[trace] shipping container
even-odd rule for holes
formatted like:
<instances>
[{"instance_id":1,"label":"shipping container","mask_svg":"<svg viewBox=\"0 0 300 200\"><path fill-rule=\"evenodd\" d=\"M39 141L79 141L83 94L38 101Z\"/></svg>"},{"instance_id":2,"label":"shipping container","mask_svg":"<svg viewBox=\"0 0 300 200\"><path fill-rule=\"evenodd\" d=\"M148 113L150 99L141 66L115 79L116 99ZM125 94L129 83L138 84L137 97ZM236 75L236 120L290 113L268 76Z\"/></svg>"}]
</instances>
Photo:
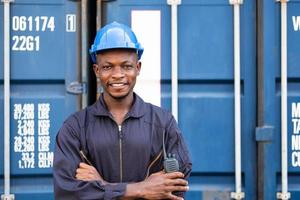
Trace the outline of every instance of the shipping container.
<instances>
[{"instance_id":1,"label":"shipping container","mask_svg":"<svg viewBox=\"0 0 300 200\"><path fill-rule=\"evenodd\" d=\"M96 88L96 83L88 53L88 49L94 38L96 29L110 22L117 21L131 26L145 49L142 59L142 71L138 79L135 91L147 101L172 111L178 122L190 151L193 163L193 170L189 181L190 189L184 199L211 200L244 199L249 200L300 199L300 35L300 0L278 1L272 0L122 0L77 1L73 0L14 0L13 2L0 4L0 34L2 39L0 43L0 128L0 145L2 149L0 155L0 194L13 194L17 200L37 199L46 200L54 199L52 181L53 152L56 134L66 117L96 100L96 95L102 88ZM6 156L4 142L8 131L10 135L10 154ZM10 185L7 185L4 169L9 167ZM10 6L10 13L5 15L5 4ZM5 47L5 37L9 37L10 45ZM5 76L4 70L10 68L10 76ZM10 34L6 35L4 29L9 26ZM10 54L10 58L4 53L6 47ZM4 89L9 84L10 94ZM8 126L4 119L11 119ZM9 108L4 112L7 104Z\"/></svg>"},{"instance_id":2,"label":"shipping container","mask_svg":"<svg viewBox=\"0 0 300 200\"><path fill-rule=\"evenodd\" d=\"M73 1L55 0L47 1L39 0L12 1L10 9L10 77L10 104L9 115L4 115L4 97L3 93L4 75L4 43L1 42L1 68L0 72L1 86L1 138L1 159L0 164L1 172L1 194L4 194L4 165L9 161L7 157L4 158L4 118L10 119L10 193L15 195L15 199L53 199L52 172L55 137L58 130L65 118L79 108L79 97L68 92L70 84L78 81L81 66L79 57L80 51L78 28L79 3ZM8 26L4 20L4 5L1 1L1 40L5 42L4 33L4 26Z\"/></svg>"}]
</instances>

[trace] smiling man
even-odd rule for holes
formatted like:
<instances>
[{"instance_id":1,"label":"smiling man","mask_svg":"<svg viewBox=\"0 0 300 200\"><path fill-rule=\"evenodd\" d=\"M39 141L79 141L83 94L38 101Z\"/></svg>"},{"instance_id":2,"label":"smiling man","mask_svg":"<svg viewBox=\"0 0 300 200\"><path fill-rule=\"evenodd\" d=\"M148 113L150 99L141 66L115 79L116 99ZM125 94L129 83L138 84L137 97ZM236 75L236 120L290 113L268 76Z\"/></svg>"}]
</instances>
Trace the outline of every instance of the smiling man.
<instances>
[{"instance_id":1,"label":"smiling man","mask_svg":"<svg viewBox=\"0 0 300 200\"><path fill-rule=\"evenodd\" d=\"M103 91L98 100L95 104L70 116L64 123L57 136L53 170L55 198L64 200L85 199L169 199L179 200L183 198L183 194L189 189L187 180L191 171L191 163L185 143L175 120L169 112L149 103L145 103L138 95L132 92L141 69L140 59L144 50L137 40L135 35L128 26L114 22L102 28L97 34L90 51L93 62L93 66L96 77L100 79ZM166 153L171 154L172 158L167 159ZM178 159L178 164L173 162Z\"/></svg>"}]
</instances>

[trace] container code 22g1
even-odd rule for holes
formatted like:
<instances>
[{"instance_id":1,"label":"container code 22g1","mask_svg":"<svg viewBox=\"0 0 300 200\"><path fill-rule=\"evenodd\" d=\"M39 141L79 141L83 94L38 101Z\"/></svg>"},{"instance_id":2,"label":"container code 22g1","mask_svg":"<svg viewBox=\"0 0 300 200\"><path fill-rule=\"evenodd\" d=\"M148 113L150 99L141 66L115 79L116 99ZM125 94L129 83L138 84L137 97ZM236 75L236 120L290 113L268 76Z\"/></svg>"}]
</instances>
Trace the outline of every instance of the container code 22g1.
<instances>
[{"instance_id":1,"label":"container code 22g1","mask_svg":"<svg viewBox=\"0 0 300 200\"><path fill-rule=\"evenodd\" d=\"M52 16L38 16L32 17L34 16L13 16L12 19L12 31L17 32L24 32L24 34L20 35L13 35L12 38L12 51L39 51L40 49L40 36L35 33L38 32L44 32L48 31L53 32L55 31L55 18ZM28 33L32 33L32 35L28 35Z\"/></svg>"}]
</instances>

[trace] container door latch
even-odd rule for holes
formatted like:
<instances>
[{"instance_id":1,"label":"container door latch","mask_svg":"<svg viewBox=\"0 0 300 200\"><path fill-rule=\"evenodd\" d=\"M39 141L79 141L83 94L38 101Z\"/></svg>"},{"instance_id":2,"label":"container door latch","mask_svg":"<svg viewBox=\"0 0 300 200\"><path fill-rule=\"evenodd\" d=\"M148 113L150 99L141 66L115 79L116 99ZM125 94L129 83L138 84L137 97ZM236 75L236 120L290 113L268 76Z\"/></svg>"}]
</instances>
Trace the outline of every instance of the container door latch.
<instances>
[{"instance_id":1,"label":"container door latch","mask_svg":"<svg viewBox=\"0 0 300 200\"><path fill-rule=\"evenodd\" d=\"M75 81L76 82L71 82L69 85L68 84L66 89L68 93L76 95L82 94L86 94L87 89L86 88L87 83L86 85L86 83L82 83Z\"/></svg>"}]
</instances>

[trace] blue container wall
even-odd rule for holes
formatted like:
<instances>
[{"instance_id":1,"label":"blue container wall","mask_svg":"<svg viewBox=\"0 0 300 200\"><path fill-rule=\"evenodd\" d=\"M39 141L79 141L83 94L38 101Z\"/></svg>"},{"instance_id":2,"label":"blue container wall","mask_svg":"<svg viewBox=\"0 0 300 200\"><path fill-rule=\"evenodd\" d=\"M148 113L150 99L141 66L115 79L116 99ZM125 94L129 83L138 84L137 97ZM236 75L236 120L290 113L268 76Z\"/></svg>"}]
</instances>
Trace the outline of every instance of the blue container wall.
<instances>
[{"instance_id":1,"label":"blue container wall","mask_svg":"<svg viewBox=\"0 0 300 200\"><path fill-rule=\"evenodd\" d=\"M80 2L68 0L53 0L48 2L43 0L15 0L11 8L11 157L11 193L15 194L17 199L53 199L52 178L52 154L55 141L55 136L64 119L71 113L79 108L79 97L66 93L66 88L72 81L78 81L80 67L78 22ZM185 199L223 200L230 199L230 192L235 191L234 158L234 133L233 28L233 7L225 0L184 0L178 8L179 74L179 124L190 150L193 162L193 171L189 181L190 189ZM257 199L257 168L261 170L257 163L255 133L257 111L256 92L263 89L263 106L264 125L274 128L274 137L265 144L264 155L266 179L263 186L266 199L276 199L276 192L281 191L280 138L281 131L280 118L281 77L280 72L280 3L274 1L262 0L264 5L264 35L263 48L264 72L263 76L264 87L256 88L257 75L256 34L256 1L245 1L241 6L241 88L242 118L242 185L246 200ZM300 157L300 63L300 0L289 0L287 17L288 36L288 153L289 187L292 200L300 199L299 177ZM171 105L171 11L165 0L119 0L115 1L102 1L105 23L116 21L130 25L132 10L159 10L161 15L161 76L162 106L170 110ZM3 63L0 67L0 127L4 127L3 104ZM4 163L3 150L0 150L0 193L3 193L3 169ZM3 40L0 40L0 60L3 61ZM0 132L0 146L3 147L4 133L2 128ZM0 20L0 34L3 39L3 20ZM0 3L0 16L3 16L3 4Z\"/></svg>"},{"instance_id":2,"label":"blue container wall","mask_svg":"<svg viewBox=\"0 0 300 200\"><path fill-rule=\"evenodd\" d=\"M263 36L263 54L262 56L264 61L263 66L263 85L261 89L263 90L263 98L262 102L263 106L262 113L258 113L263 116L264 126L269 126L274 130L272 136L268 142L264 144L263 156L265 165L262 167L266 175L264 178L265 183L263 186L263 199L276 199L276 192L281 192L281 104L281 14L280 3L263 0L264 7L263 12L264 22L263 27L264 31ZM299 148L298 136L300 126L297 130L298 121L300 117L300 95L299 91L300 87L300 72L299 64L300 48L299 44L300 36L300 0L293 0L288 2L287 7L287 61L288 83L288 100L287 104L288 116L287 120L288 126L288 189L291 194L291 199L295 200L300 198L299 178L300 160L298 156Z\"/></svg>"},{"instance_id":3,"label":"blue container wall","mask_svg":"<svg viewBox=\"0 0 300 200\"><path fill-rule=\"evenodd\" d=\"M187 197L193 199L198 196L202 196L202 199L217 198L221 199L225 197L229 198L229 193L234 191L234 126L233 63L233 10L231 5L223 1L191 1L180 6L179 15L179 76L182 83L179 88L180 97L179 104L179 122L185 134L191 149L194 166L193 169L194 173L190 182L195 185ZM255 110L255 34L254 30L255 22L255 5L253 1L245 2L241 8L241 76L242 128L242 164L243 178L242 183L247 199L256 199L255 188L256 159L255 143L253 139L254 129L256 121Z\"/></svg>"},{"instance_id":4,"label":"blue container wall","mask_svg":"<svg viewBox=\"0 0 300 200\"><path fill-rule=\"evenodd\" d=\"M53 199L52 172L55 137L58 130L66 117L79 108L79 104L78 97L66 92L66 88L70 82L78 81L80 65L79 50L78 23L76 22L79 18L79 3L74 1L56 0L49 2L41 0L15 0L11 5L11 15L10 19L11 33L10 47L11 59L11 85L10 130L11 138L10 142L11 146L11 193L16 195L16 199ZM0 66L0 81L1 87L0 98L0 127L4 127L3 120L3 71L4 67L2 63ZM1 193L3 193L3 144L1 146L0 168L1 180ZM2 144L4 139L4 129L0 130L0 140ZM0 22L0 30L1 38L3 38L3 19ZM3 61L3 44L1 41L0 54L1 61ZM3 16L3 4L1 4L0 11L0 15Z\"/></svg>"},{"instance_id":5,"label":"blue container wall","mask_svg":"<svg viewBox=\"0 0 300 200\"><path fill-rule=\"evenodd\" d=\"M185 0L178 8L178 31L179 88L179 124L190 150L193 162L193 173L190 179L190 190L187 194L186 199L230 199L230 192L234 191L235 186L234 175L234 120L233 51L233 8L227 1L215 0L199 1ZM242 165L243 177L242 184L246 194L246 199L256 199L255 187L256 183L256 154L254 137L256 122L256 88L255 37L255 6L254 1L245 1L241 9L241 61L242 123ZM170 110L171 92L170 80L171 74L171 23L171 17L170 6L164 1L118 1L105 3L107 23L116 20L130 25L131 10L161 10L161 46L162 106Z\"/></svg>"}]
</instances>

